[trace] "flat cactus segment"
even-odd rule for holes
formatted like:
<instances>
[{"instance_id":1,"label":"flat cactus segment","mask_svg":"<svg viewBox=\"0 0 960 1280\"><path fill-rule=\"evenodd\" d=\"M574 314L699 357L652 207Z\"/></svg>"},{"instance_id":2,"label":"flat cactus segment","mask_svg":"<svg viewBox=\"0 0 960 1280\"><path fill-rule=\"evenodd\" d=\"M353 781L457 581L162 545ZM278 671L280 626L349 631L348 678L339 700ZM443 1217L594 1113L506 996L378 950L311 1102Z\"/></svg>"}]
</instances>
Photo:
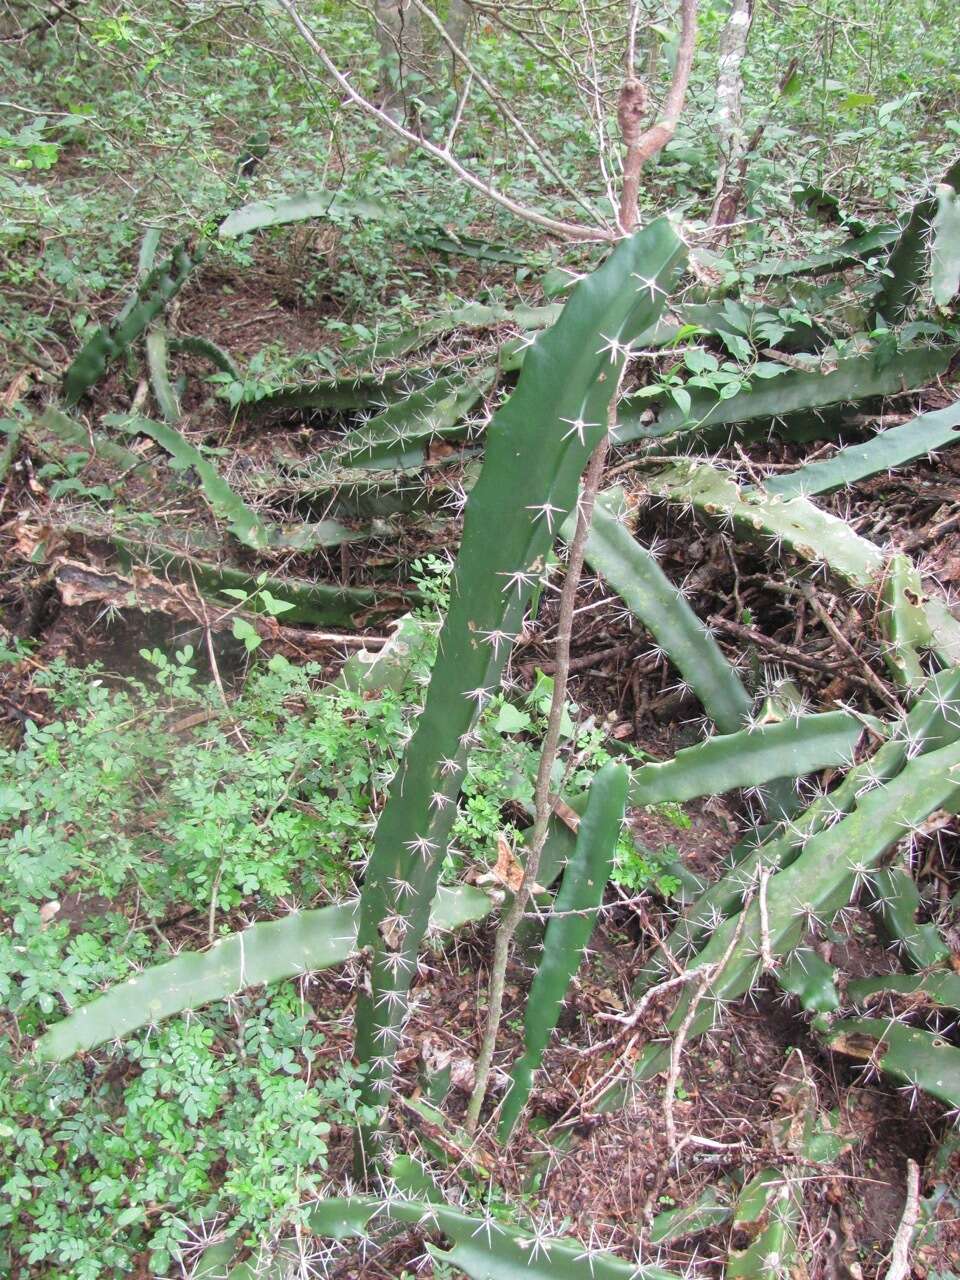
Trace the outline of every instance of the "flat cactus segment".
<instances>
[{"instance_id":1,"label":"flat cactus segment","mask_svg":"<svg viewBox=\"0 0 960 1280\"><path fill-rule=\"evenodd\" d=\"M725 401L708 390L692 389L690 409L641 397L625 400L618 421L617 438L620 442L665 436L678 432L699 432L708 428L764 420L775 421L793 413L829 408L870 398L901 393L905 389L923 387L947 371L958 350L956 346L911 348L879 367L875 355L855 356L840 361L830 372L789 369L770 381L759 381ZM650 420L649 410L655 405L661 406L656 420Z\"/></svg>"},{"instance_id":2,"label":"flat cactus segment","mask_svg":"<svg viewBox=\"0 0 960 1280\"><path fill-rule=\"evenodd\" d=\"M382 413L344 436L338 447L338 463L348 467L384 467L394 464L403 465L403 459L411 449L423 450L433 439L465 434L463 418L492 386L497 375L494 369L482 369L470 375L455 375L437 379L431 384L388 406Z\"/></svg>"},{"instance_id":3,"label":"flat cactus segment","mask_svg":"<svg viewBox=\"0 0 960 1280\"><path fill-rule=\"evenodd\" d=\"M763 488L766 493L784 498L815 495L856 483L884 471L891 471L939 448L960 443L960 400L948 407L922 414L908 422L879 432L867 441L842 448L830 458L808 464L764 479Z\"/></svg>"},{"instance_id":4,"label":"flat cactus segment","mask_svg":"<svg viewBox=\"0 0 960 1280\"><path fill-rule=\"evenodd\" d=\"M596 924L597 912L613 866L627 796L628 772L621 764L607 764L594 777L577 836L574 852L566 867L547 925L542 952L526 1006L523 1055L513 1069L511 1087L502 1107L499 1134L502 1142L509 1137L529 1097L534 1077L559 1018L569 985L581 962L587 944Z\"/></svg>"},{"instance_id":5,"label":"flat cactus segment","mask_svg":"<svg viewBox=\"0 0 960 1280\"><path fill-rule=\"evenodd\" d=\"M192 467L199 477L205 498L214 514L228 521L230 532L243 544L255 550L263 550L269 545L270 537L268 529L260 518L230 487L210 460L175 428L166 423L157 422L137 415L108 415L106 421L131 433L148 435L167 452L180 468Z\"/></svg>"},{"instance_id":6,"label":"flat cactus segment","mask_svg":"<svg viewBox=\"0 0 960 1280\"><path fill-rule=\"evenodd\" d=\"M691 459L679 462L674 466L646 479L646 488L651 495L694 508L713 520L729 525L737 535L756 542L765 541L785 548L810 564L825 562L838 577L854 586L871 586L883 569L885 560L881 550L854 532L846 522L798 496L787 499L770 497L756 490L744 490L733 480L714 467Z\"/></svg>"},{"instance_id":7,"label":"flat cactus segment","mask_svg":"<svg viewBox=\"0 0 960 1280\"><path fill-rule=\"evenodd\" d=\"M631 806L690 800L705 795L721 795L734 789L759 786L779 778L796 778L821 769L851 763L855 748L864 728L863 720L843 712L828 712L787 720L728 735L717 735L691 747L680 750L670 761L642 766L635 770L629 796Z\"/></svg>"},{"instance_id":8,"label":"flat cactus segment","mask_svg":"<svg viewBox=\"0 0 960 1280\"><path fill-rule=\"evenodd\" d=\"M712 979L709 990L714 999L731 1000L744 994L759 976L762 943L774 960L794 952L815 922L827 922L852 899L858 883L876 869L884 853L901 839L905 831L924 821L935 809L960 809L960 744L955 743L912 760L892 781L865 794L849 815L809 837L795 860L768 879L763 897L763 921L758 895L754 894L741 925L737 916L718 922L691 963L697 967L718 963L733 943L738 926L743 932L721 970ZM709 1027L712 1017L711 1001L705 999L696 1010L688 1033L698 1035ZM654 1050L646 1056L638 1069L644 1077L662 1068L662 1052ZM690 993L682 994L667 1024L672 1028L679 1025L689 1005ZM740 873L742 895L758 882L762 858L756 867ZM649 973L641 980L640 990L651 982Z\"/></svg>"},{"instance_id":9,"label":"flat cactus segment","mask_svg":"<svg viewBox=\"0 0 960 1280\"><path fill-rule=\"evenodd\" d=\"M928 189L913 206L898 238L891 250L886 264L887 272L876 300L873 327L898 325L905 319L920 292L928 270L930 255L929 232L938 211L938 200L936 194ZM945 174L941 183L956 190L960 185L960 159L956 159Z\"/></svg>"},{"instance_id":10,"label":"flat cactus segment","mask_svg":"<svg viewBox=\"0 0 960 1280\"><path fill-rule=\"evenodd\" d=\"M357 906L346 904L293 913L279 920L262 922L218 940L208 951L183 953L126 980L54 1024L37 1042L36 1052L41 1059L60 1061L110 1041L121 1039L144 1026L154 1025L166 1018L238 994L247 988L273 983L341 964L356 952ZM440 890L431 915L431 927L447 931L484 917L493 909L490 897L469 885Z\"/></svg>"},{"instance_id":11,"label":"flat cactus segment","mask_svg":"<svg viewBox=\"0 0 960 1280\"><path fill-rule=\"evenodd\" d=\"M98 329L86 343L66 371L62 386L64 406L68 408L76 404L102 377L109 363L122 353L146 331L149 326L164 310L205 256L208 246L206 241L201 240L195 244L184 240L160 266L154 268L138 286L116 318Z\"/></svg>"},{"instance_id":12,"label":"flat cactus segment","mask_svg":"<svg viewBox=\"0 0 960 1280\"><path fill-rule=\"evenodd\" d=\"M954 1112L960 1107L960 1050L938 1035L884 1018L854 1018L834 1022L823 1037L831 1050L854 1058L889 1076L903 1086L920 1090L937 1099Z\"/></svg>"},{"instance_id":13,"label":"flat cactus segment","mask_svg":"<svg viewBox=\"0 0 960 1280\"><path fill-rule=\"evenodd\" d=\"M723 733L732 733L741 728L750 712L752 700L714 638L689 606L682 592L669 581L654 555L637 542L624 522L626 515L621 490L608 490L597 500L584 558L643 623L698 696L705 709ZM561 527L561 535L568 541L573 538L574 525L570 519Z\"/></svg>"}]
</instances>

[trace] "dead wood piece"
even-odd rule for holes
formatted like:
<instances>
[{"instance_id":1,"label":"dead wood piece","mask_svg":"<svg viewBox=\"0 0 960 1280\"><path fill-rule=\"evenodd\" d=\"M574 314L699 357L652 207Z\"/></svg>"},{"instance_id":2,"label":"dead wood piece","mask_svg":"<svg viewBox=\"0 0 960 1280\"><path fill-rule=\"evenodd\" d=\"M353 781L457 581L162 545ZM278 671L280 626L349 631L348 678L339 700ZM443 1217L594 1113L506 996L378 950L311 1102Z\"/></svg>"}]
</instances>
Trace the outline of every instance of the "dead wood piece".
<instances>
[{"instance_id":1,"label":"dead wood piece","mask_svg":"<svg viewBox=\"0 0 960 1280\"><path fill-rule=\"evenodd\" d=\"M907 1186L905 1203L900 1223L893 1242L890 1264L884 1280L907 1280L911 1273L911 1266L909 1256L913 1234L919 1217L920 1205L919 1166L910 1158L907 1162Z\"/></svg>"},{"instance_id":2,"label":"dead wood piece","mask_svg":"<svg viewBox=\"0 0 960 1280\"><path fill-rule=\"evenodd\" d=\"M353 648L382 648L388 637L323 632L288 626L269 616L238 610L235 606L221 607L206 600L184 584L161 579L142 568L134 568L129 576L103 570L89 564L60 557L51 565L51 575L64 605L74 607L96 603L119 609L135 608L143 612L159 612L178 621L194 623L208 631L220 631L231 628L235 619L242 615L264 640L279 641L308 648L342 645Z\"/></svg>"}]
</instances>

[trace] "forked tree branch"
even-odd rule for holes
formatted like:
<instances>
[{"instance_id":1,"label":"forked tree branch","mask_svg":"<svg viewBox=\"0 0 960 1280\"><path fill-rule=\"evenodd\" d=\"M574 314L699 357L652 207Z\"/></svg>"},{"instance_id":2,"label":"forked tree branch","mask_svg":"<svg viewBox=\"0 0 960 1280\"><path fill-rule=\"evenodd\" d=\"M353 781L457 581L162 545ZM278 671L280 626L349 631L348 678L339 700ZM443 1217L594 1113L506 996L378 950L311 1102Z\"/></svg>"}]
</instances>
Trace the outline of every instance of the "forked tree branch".
<instances>
[{"instance_id":1,"label":"forked tree branch","mask_svg":"<svg viewBox=\"0 0 960 1280\"><path fill-rule=\"evenodd\" d=\"M621 231L627 235L637 226L639 185L643 166L659 152L673 136L684 106L696 43L698 0L681 0L681 34L672 81L658 121L644 132L640 131L639 120L646 103L646 92L642 84L635 76L631 58L635 55L635 8L631 13L628 44L631 59L626 68L627 76L621 93L618 116L627 151L624 163L624 174L619 213Z\"/></svg>"},{"instance_id":2,"label":"forked tree branch","mask_svg":"<svg viewBox=\"0 0 960 1280\"><path fill-rule=\"evenodd\" d=\"M293 0L278 0L279 5L290 17L302 37L329 75L350 100L382 128L429 155L447 167L463 182L518 217L566 239L582 242L612 240L616 234L607 230L553 218L514 200L467 168L448 150L438 146L407 128L379 108L356 89L348 78L336 65L297 11Z\"/></svg>"}]
</instances>

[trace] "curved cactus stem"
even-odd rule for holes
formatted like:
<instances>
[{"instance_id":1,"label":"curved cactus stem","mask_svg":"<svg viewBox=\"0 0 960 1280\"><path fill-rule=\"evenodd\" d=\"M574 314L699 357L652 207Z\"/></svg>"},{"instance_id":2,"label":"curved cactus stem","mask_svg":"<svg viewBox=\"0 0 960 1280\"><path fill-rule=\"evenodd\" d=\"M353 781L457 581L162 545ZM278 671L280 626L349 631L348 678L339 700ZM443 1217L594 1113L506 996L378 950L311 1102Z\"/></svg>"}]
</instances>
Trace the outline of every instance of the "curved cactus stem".
<instances>
[{"instance_id":1,"label":"curved cactus stem","mask_svg":"<svg viewBox=\"0 0 960 1280\"><path fill-rule=\"evenodd\" d=\"M360 410L369 409L381 410L386 405L402 399L409 394L409 378L419 372L414 370L402 374L348 374L341 377L285 386L243 407L243 412L259 417L272 413L306 409Z\"/></svg>"},{"instance_id":2,"label":"curved cactus stem","mask_svg":"<svg viewBox=\"0 0 960 1280\"><path fill-rule=\"evenodd\" d=\"M777 495L785 499L796 496L812 496L846 486L884 471L890 471L945 446L960 443L960 400L949 407L922 414L908 422L879 432L865 442L844 447L829 458L763 479L763 489L769 495Z\"/></svg>"},{"instance_id":3,"label":"curved cactus stem","mask_svg":"<svg viewBox=\"0 0 960 1280\"><path fill-rule=\"evenodd\" d=\"M461 420L495 382L496 370L481 369L469 375L455 375L437 379L426 387L392 403L388 408L362 426L347 433L338 445L337 462L349 468L404 466L411 451L417 449L419 457L432 439L463 435L467 429Z\"/></svg>"},{"instance_id":4,"label":"curved cactus stem","mask_svg":"<svg viewBox=\"0 0 960 1280\"><path fill-rule=\"evenodd\" d=\"M258 515L248 507L223 479L216 467L174 427L133 414L112 414L105 417L105 422L134 434L146 434L169 454L180 468L193 468L199 477L205 497L215 515L229 521L230 532L243 544L255 550L264 550L270 543L269 531Z\"/></svg>"},{"instance_id":5,"label":"curved cactus stem","mask_svg":"<svg viewBox=\"0 0 960 1280\"><path fill-rule=\"evenodd\" d=\"M840 999L836 981L838 972L815 951L809 948L799 948L791 954L776 974L777 983L784 992L796 996L804 1010L815 1013L833 1012L840 1007Z\"/></svg>"},{"instance_id":6,"label":"curved cactus stem","mask_svg":"<svg viewBox=\"0 0 960 1280\"><path fill-rule=\"evenodd\" d=\"M362 1061L375 1063L367 1078L367 1097L380 1101L387 1087L406 1009L406 998L453 822L468 738L483 702L497 690L508 654L560 523L572 509L584 464L606 431L609 402L617 386L629 343L656 320L685 251L669 220L661 218L619 245L600 269L577 286L557 323L528 349L516 391L490 424L483 470L469 500L448 611L424 707L382 813L362 897L361 945L373 947L373 994L358 1001L357 1053ZM400 927L389 935L400 942L388 945L378 926L393 912Z\"/></svg>"},{"instance_id":7,"label":"curved cactus stem","mask_svg":"<svg viewBox=\"0 0 960 1280\"><path fill-rule=\"evenodd\" d=\"M379 649L361 649L350 655L341 668L336 682L348 689L376 695L387 689L399 692L408 681L412 667L427 656L437 629L437 625L412 614L405 614L393 623L393 633Z\"/></svg>"},{"instance_id":8,"label":"curved cactus stem","mask_svg":"<svg viewBox=\"0 0 960 1280\"><path fill-rule=\"evenodd\" d=\"M875 355L858 356L839 361L836 368L828 372L789 370L769 381L760 381L725 401L707 390L691 389L691 408L687 411L674 404L642 398L625 399L619 418L616 437L620 442L666 436L678 432L697 432L707 428L766 419L772 423L794 413L850 403L872 397L898 394L906 389L923 387L947 371L957 352L957 346L915 348L900 353L879 369ZM656 421L648 421L653 406L661 408Z\"/></svg>"},{"instance_id":9,"label":"curved cactus stem","mask_svg":"<svg viewBox=\"0 0 960 1280\"><path fill-rule=\"evenodd\" d=\"M137 280L144 280L153 268L161 237L161 229L157 227L146 227L142 238L138 255L137 272Z\"/></svg>"},{"instance_id":10,"label":"curved cactus stem","mask_svg":"<svg viewBox=\"0 0 960 1280\"><path fill-rule=\"evenodd\" d=\"M554 303L539 307L520 306L510 307L500 304L470 303L432 317L408 332L379 342L357 358L363 359L364 354L370 359L391 359L414 352L438 335L456 330L493 328L502 325L514 325L525 331L544 329L556 322L562 310L562 305Z\"/></svg>"},{"instance_id":11,"label":"curved cactus stem","mask_svg":"<svg viewBox=\"0 0 960 1280\"><path fill-rule=\"evenodd\" d=\"M596 922L596 915L612 868L622 823L629 775L625 767L611 762L602 768L593 779L571 859L566 866L547 926L542 952L526 1005L523 1055L513 1069L510 1089L502 1106L499 1130L500 1141L507 1141L529 1097L535 1074L558 1020L571 979L577 971Z\"/></svg>"},{"instance_id":12,"label":"curved cactus stem","mask_svg":"<svg viewBox=\"0 0 960 1280\"><path fill-rule=\"evenodd\" d=\"M960 1108L960 1050L938 1035L887 1019L873 1018L854 1018L834 1022L821 1036L832 1051L852 1057L889 1076L901 1085L922 1091L937 1099L953 1112Z\"/></svg>"},{"instance_id":13,"label":"curved cactus stem","mask_svg":"<svg viewBox=\"0 0 960 1280\"><path fill-rule=\"evenodd\" d=\"M360 1238L370 1245L381 1231L386 1238L397 1225L414 1227L446 1237L453 1246L448 1252L428 1244L432 1257L447 1263L471 1280L592 1280L679 1280L678 1276L659 1267L628 1262L604 1250L550 1234L540 1229L520 1227L488 1212L481 1214L469 1213L442 1202L427 1185L420 1196L394 1194L380 1198L372 1196L333 1197L317 1201L306 1213L305 1228L315 1236L342 1241ZM229 1257L238 1242L236 1238L210 1247L201 1258L199 1274L215 1280L282 1280L289 1273L281 1261L269 1269L246 1262L229 1269ZM407 1181L401 1169L397 1183Z\"/></svg>"},{"instance_id":14,"label":"curved cactus stem","mask_svg":"<svg viewBox=\"0 0 960 1280\"><path fill-rule=\"evenodd\" d=\"M171 353L182 353L207 360L221 371L230 374L235 381L240 382L244 379L241 371L230 355L222 348L207 338L193 335L183 335L169 340L169 349Z\"/></svg>"},{"instance_id":15,"label":"curved cactus stem","mask_svg":"<svg viewBox=\"0 0 960 1280\"><path fill-rule=\"evenodd\" d=\"M82 424L50 405L39 418L34 419L28 431L38 434L45 432L53 436L59 441L88 450L92 447L95 456L123 471L148 475L151 468L139 454L127 449L99 433L88 431Z\"/></svg>"},{"instance_id":16,"label":"curved cactus stem","mask_svg":"<svg viewBox=\"0 0 960 1280\"><path fill-rule=\"evenodd\" d=\"M293 607L282 615L285 623L304 623L310 625L351 627L364 624L377 614L389 616L401 608L416 602L418 597L413 593L398 597L388 597L371 588L347 587L289 577L263 577L231 565L221 564L170 548L136 542L131 538L114 535L109 538L123 558L154 567L159 565L181 575L203 593L217 598L227 590L243 590L251 596L264 589ZM260 608L256 599L248 607L257 612Z\"/></svg>"},{"instance_id":17,"label":"curved cactus stem","mask_svg":"<svg viewBox=\"0 0 960 1280\"><path fill-rule=\"evenodd\" d=\"M805 497L774 498L756 489L745 490L712 466L687 459L645 480L649 494L692 507L711 520L728 524L739 538L782 546L815 569L824 565L835 577L854 589L870 592L884 601L880 628L885 631L884 657L898 676L913 689L925 677L915 650L929 646L941 659L952 661L954 648L960 645L960 626L939 601L925 599L912 563L902 555L887 557L880 548L855 533L845 521L817 507Z\"/></svg>"},{"instance_id":18,"label":"curved cactus stem","mask_svg":"<svg viewBox=\"0 0 960 1280\"><path fill-rule=\"evenodd\" d=\"M628 801L633 806L688 800L707 795L721 795L734 789L756 787L780 778L797 778L824 768L850 764L865 721L843 712L829 712L786 720L727 735L718 735L678 752L670 761L642 766L634 771Z\"/></svg>"},{"instance_id":19,"label":"curved cactus stem","mask_svg":"<svg viewBox=\"0 0 960 1280\"><path fill-rule=\"evenodd\" d=\"M908 557L898 554L891 557L884 570L878 615L879 629L884 642L883 653L884 662L896 681L908 690L917 690L923 683L927 675L920 662L920 651L930 648L933 643L932 631L923 606L924 594L919 572Z\"/></svg>"},{"instance_id":20,"label":"curved cactus stem","mask_svg":"<svg viewBox=\"0 0 960 1280\"><path fill-rule=\"evenodd\" d=\"M184 953L129 978L51 1026L37 1042L35 1051L42 1060L60 1061L184 1011L235 995L246 989L307 974L343 963L356 952L357 905L327 907L295 913L278 920L262 922L218 940L208 951ZM494 908L489 896L470 886L440 889L431 914L430 928L440 931L451 930L484 917Z\"/></svg>"},{"instance_id":21,"label":"curved cactus stem","mask_svg":"<svg viewBox=\"0 0 960 1280\"><path fill-rule=\"evenodd\" d=\"M825 562L838 577L851 585L865 587L876 585L885 563L884 555L876 546L854 532L846 522L798 496L786 500L743 488L712 465L685 458L669 468L645 479L646 488L651 495L694 508L710 519L725 523L740 537L757 542L762 540L783 546L801 559L811 564Z\"/></svg>"},{"instance_id":22,"label":"curved cactus stem","mask_svg":"<svg viewBox=\"0 0 960 1280\"><path fill-rule=\"evenodd\" d=\"M696 957L696 967L718 962L727 952L739 927L742 931L734 951L709 986L712 1000L730 1000L743 995L760 976L762 949L775 959L793 951L817 922L827 922L851 901L863 879L873 873L885 852L938 808L954 810L960 807L960 744L955 743L912 760L894 779L864 795L850 815L809 837L792 864L769 877L764 896L764 922L757 899L749 904L744 928L737 915L718 923ZM658 1045L643 1055L636 1068L643 1079L663 1068L666 1051ZM694 1013L687 1035L696 1036L709 1028L714 1012L710 1000L704 1000ZM691 995L684 991L667 1023L672 1030L680 1025L689 1006ZM741 892L746 892L756 878L752 871L741 875ZM640 988L649 984L650 971L641 979Z\"/></svg>"},{"instance_id":23,"label":"curved cactus stem","mask_svg":"<svg viewBox=\"0 0 960 1280\"><path fill-rule=\"evenodd\" d=\"M794 861L808 839L854 808L862 791L883 784L896 776L913 755L921 755L950 744L960 737L960 670L939 674L929 680L903 725L891 730L892 735L870 759L850 770L837 788L828 795L819 798L781 832L745 851L736 866L708 888L691 904L663 946L676 956L698 943L719 919L739 909L747 885L755 882L761 866L775 870ZM664 958L655 954L654 964L644 970L643 982L657 981L657 963Z\"/></svg>"},{"instance_id":24,"label":"curved cactus stem","mask_svg":"<svg viewBox=\"0 0 960 1280\"><path fill-rule=\"evenodd\" d=\"M806 1276L806 1268L798 1269L797 1235L802 1216L802 1196L795 1177L779 1169L767 1168L760 1171L742 1190L733 1214L734 1231L756 1233L750 1244L743 1250L730 1249L724 1275L729 1280L781 1280L785 1275L800 1279Z\"/></svg>"},{"instance_id":25,"label":"curved cactus stem","mask_svg":"<svg viewBox=\"0 0 960 1280\"><path fill-rule=\"evenodd\" d=\"M929 250L928 239L930 227L937 211L937 197L931 191L914 204L905 225L891 251L886 265L887 272L876 299L872 328L901 324L919 293L927 270ZM958 158L944 176L943 183L957 189L960 184L960 160Z\"/></svg>"},{"instance_id":26,"label":"curved cactus stem","mask_svg":"<svg viewBox=\"0 0 960 1280\"><path fill-rule=\"evenodd\" d=\"M960 165L958 165L953 184L943 183L936 190L938 209L932 227L931 268L931 289L935 303L940 307L947 308L960 290L960 198L957 193L960 188Z\"/></svg>"},{"instance_id":27,"label":"curved cactus stem","mask_svg":"<svg viewBox=\"0 0 960 1280\"><path fill-rule=\"evenodd\" d=\"M875 257L897 239L898 233L896 226L881 225L849 238L830 250L801 259L769 258L762 260L751 268L758 278L826 274L844 269Z\"/></svg>"},{"instance_id":28,"label":"curved cactus stem","mask_svg":"<svg viewBox=\"0 0 960 1280\"><path fill-rule=\"evenodd\" d=\"M334 191L322 191L314 195L303 194L249 203L230 213L219 225L217 235L222 239L231 239L275 226L310 220L332 214L341 217L381 219L388 215L384 206L374 201L355 199Z\"/></svg>"},{"instance_id":29,"label":"curved cactus stem","mask_svg":"<svg viewBox=\"0 0 960 1280\"><path fill-rule=\"evenodd\" d=\"M383 1200L354 1197L320 1202L308 1215L308 1227L316 1234L341 1240L368 1234L379 1223L410 1223L443 1233L454 1245L449 1252L431 1248L433 1255L475 1280L546 1280L677 1280L676 1276L658 1267L627 1262L601 1250L532 1229L523 1229L504 1223L491 1215L481 1217L435 1202L394 1197Z\"/></svg>"},{"instance_id":30,"label":"curved cactus stem","mask_svg":"<svg viewBox=\"0 0 960 1280\"><path fill-rule=\"evenodd\" d=\"M259 551L271 550L291 552L306 552L320 547L340 545L366 536L363 530L353 530L334 520L304 523L287 528L267 523L233 491L210 460L174 427L136 415L110 414L103 421L133 433L142 433L155 440L171 457L179 468L192 468L199 476L205 497L214 515L229 521L229 530L242 544Z\"/></svg>"},{"instance_id":31,"label":"curved cactus stem","mask_svg":"<svg viewBox=\"0 0 960 1280\"><path fill-rule=\"evenodd\" d=\"M713 637L688 604L682 592L669 581L653 555L636 541L623 521L627 514L621 489L609 489L597 499L585 551L585 559L643 623L697 695L708 714L725 734L742 728L752 709L752 700ZM569 541L573 535L573 522L569 519L561 528L561 536Z\"/></svg>"},{"instance_id":32,"label":"curved cactus stem","mask_svg":"<svg viewBox=\"0 0 960 1280\"><path fill-rule=\"evenodd\" d=\"M679 1240L693 1237L719 1226L731 1219L733 1212L733 1206L721 1199L716 1188L710 1185L694 1203L659 1213L653 1219L650 1230L650 1245L666 1245Z\"/></svg>"},{"instance_id":33,"label":"curved cactus stem","mask_svg":"<svg viewBox=\"0 0 960 1280\"><path fill-rule=\"evenodd\" d=\"M168 302L176 295L205 256L209 246L205 239L197 242L186 240L175 248L170 257L147 274L115 319L97 330L80 351L67 370L63 380L63 399L65 407L71 407L100 380L110 362L127 349L164 310Z\"/></svg>"},{"instance_id":34,"label":"curved cactus stem","mask_svg":"<svg viewBox=\"0 0 960 1280\"><path fill-rule=\"evenodd\" d=\"M919 891L913 876L902 865L881 870L873 877L869 887L871 909L879 915L884 930L889 937L899 943L904 957L912 969L927 969L948 962L953 952L932 923L917 924L916 916L922 904Z\"/></svg>"},{"instance_id":35,"label":"curved cactus stem","mask_svg":"<svg viewBox=\"0 0 960 1280\"><path fill-rule=\"evenodd\" d=\"M170 380L168 364L169 358L169 345L167 331L160 325L154 324L148 329L145 340L147 364L154 397L165 421L170 424L179 423L182 413L175 390Z\"/></svg>"},{"instance_id":36,"label":"curved cactus stem","mask_svg":"<svg viewBox=\"0 0 960 1280\"><path fill-rule=\"evenodd\" d=\"M926 603L924 609L931 636L931 648L938 659L946 667L960 667L960 622L954 616L944 600L932 596Z\"/></svg>"},{"instance_id":37,"label":"curved cactus stem","mask_svg":"<svg viewBox=\"0 0 960 1280\"><path fill-rule=\"evenodd\" d=\"M845 987L848 1001L858 1004L868 1004L875 996L889 994L912 997L911 1004L915 1004L919 1001L960 1011L960 974L940 969L922 974L895 973L849 980Z\"/></svg>"}]
</instances>

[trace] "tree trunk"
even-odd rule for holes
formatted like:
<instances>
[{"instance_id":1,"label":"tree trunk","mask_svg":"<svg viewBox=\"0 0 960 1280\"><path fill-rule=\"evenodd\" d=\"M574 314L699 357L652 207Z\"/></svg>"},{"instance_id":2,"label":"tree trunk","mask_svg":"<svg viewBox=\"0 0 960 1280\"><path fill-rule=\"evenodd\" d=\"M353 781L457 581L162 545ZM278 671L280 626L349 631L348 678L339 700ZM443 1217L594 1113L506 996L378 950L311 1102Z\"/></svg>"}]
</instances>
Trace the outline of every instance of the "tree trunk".
<instances>
[{"instance_id":1,"label":"tree trunk","mask_svg":"<svg viewBox=\"0 0 960 1280\"><path fill-rule=\"evenodd\" d=\"M398 123L406 123L408 114L404 81L407 68L418 55L420 47L419 16L409 0L375 0L374 12L380 57L380 106L384 112Z\"/></svg>"},{"instance_id":2,"label":"tree trunk","mask_svg":"<svg viewBox=\"0 0 960 1280\"><path fill-rule=\"evenodd\" d=\"M730 12L719 40L719 66L716 94L717 102L714 117L718 138L720 160L710 224L716 228L718 241L722 242L729 237L729 226L736 217L740 197L739 162L744 150L742 92L743 88L742 65L745 56L753 12L752 0L732 0Z\"/></svg>"},{"instance_id":3,"label":"tree trunk","mask_svg":"<svg viewBox=\"0 0 960 1280\"><path fill-rule=\"evenodd\" d=\"M458 48L465 49L467 45L471 15L469 7L465 0L449 0L447 17L444 25L449 37Z\"/></svg>"}]
</instances>

